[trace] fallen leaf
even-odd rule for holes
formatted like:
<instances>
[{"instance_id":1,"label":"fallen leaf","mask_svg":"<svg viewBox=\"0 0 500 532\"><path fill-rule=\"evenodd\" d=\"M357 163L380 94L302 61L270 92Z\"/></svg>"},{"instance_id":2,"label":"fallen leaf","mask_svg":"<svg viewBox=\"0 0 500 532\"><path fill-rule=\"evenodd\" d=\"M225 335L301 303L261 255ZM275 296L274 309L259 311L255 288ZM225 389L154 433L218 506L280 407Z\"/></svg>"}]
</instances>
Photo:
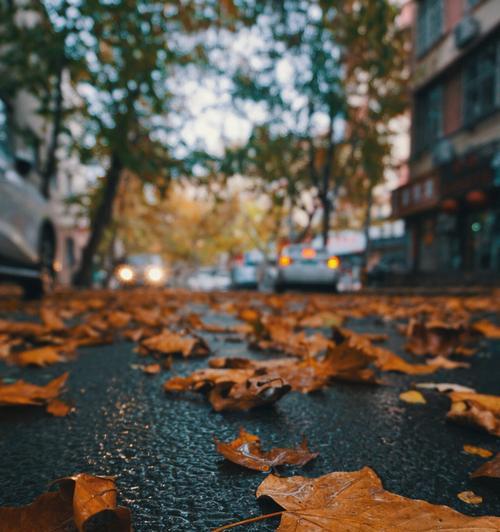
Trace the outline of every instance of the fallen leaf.
<instances>
[{"instance_id":1,"label":"fallen leaf","mask_svg":"<svg viewBox=\"0 0 500 532\"><path fill-rule=\"evenodd\" d=\"M371 468L366 467L358 471L350 472L334 472L314 479L297 476L283 478L271 474L258 486L256 497L268 497L284 509L278 529L281 532L310 532L314 530L334 532L356 531L415 532L438 530L480 530L493 532L500 529L500 518L491 516L473 517L462 514L446 506L434 505L424 501L407 498L385 490L378 476Z\"/></svg>"},{"instance_id":2,"label":"fallen leaf","mask_svg":"<svg viewBox=\"0 0 500 532\"><path fill-rule=\"evenodd\" d=\"M500 326L494 324L490 321L486 320L481 320L472 324L472 328L478 331L483 335L491 339L500 339Z\"/></svg>"},{"instance_id":3,"label":"fallen leaf","mask_svg":"<svg viewBox=\"0 0 500 532\"><path fill-rule=\"evenodd\" d=\"M83 473L60 479L52 483L58 486L58 491L45 493L40 496L32 503L23 507L0 507L0 530L7 532L52 532L58 530L72 530L76 528L79 532L101 531L112 532L131 532L131 522L130 511L126 508L117 506L117 492L114 479L107 477L100 477Z\"/></svg>"},{"instance_id":4,"label":"fallen leaf","mask_svg":"<svg viewBox=\"0 0 500 532\"><path fill-rule=\"evenodd\" d=\"M6 406L13 405L47 405L51 400L56 399L63 390L69 374L67 372L54 379L44 386L39 386L20 380L12 384L0 385L0 405Z\"/></svg>"},{"instance_id":5,"label":"fallen leaf","mask_svg":"<svg viewBox=\"0 0 500 532\"><path fill-rule=\"evenodd\" d=\"M161 372L161 368L160 364L156 363L152 363L152 364L145 365L141 367L142 371L147 374L149 375L153 375L157 374Z\"/></svg>"},{"instance_id":6,"label":"fallen leaf","mask_svg":"<svg viewBox=\"0 0 500 532\"><path fill-rule=\"evenodd\" d=\"M485 463L472 473L470 475L471 478L484 477L495 478L500 479L500 453L496 453L498 454L491 460Z\"/></svg>"},{"instance_id":7,"label":"fallen leaf","mask_svg":"<svg viewBox=\"0 0 500 532\"><path fill-rule=\"evenodd\" d=\"M194 338L182 336L165 329L159 334L142 340L140 347L147 352L154 352L162 354L182 354L183 357L196 356L207 356L210 351L208 346L205 341L200 338Z\"/></svg>"},{"instance_id":8,"label":"fallen leaf","mask_svg":"<svg viewBox=\"0 0 500 532\"><path fill-rule=\"evenodd\" d=\"M16 353L12 358L15 363L20 366L35 366L42 367L65 361L67 360L60 354L60 349L55 346L46 346L40 348L32 349Z\"/></svg>"},{"instance_id":9,"label":"fallen leaf","mask_svg":"<svg viewBox=\"0 0 500 532\"><path fill-rule=\"evenodd\" d=\"M475 426L484 430L496 436L500 436L500 396L488 395L469 392L451 392L449 396L452 402L447 418L458 423Z\"/></svg>"},{"instance_id":10,"label":"fallen leaf","mask_svg":"<svg viewBox=\"0 0 500 532\"><path fill-rule=\"evenodd\" d=\"M374 346L366 336L355 333L348 329L332 328L333 340L338 344L342 345L346 345L361 352L366 356L373 359L375 366L384 371L393 371L408 374L428 374L433 373L438 369L425 364L410 364L396 354L389 350L378 346Z\"/></svg>"},{"instance_id":11,"label":"fallen leaf","mask_svg":"<svg viewBox=\"0 0 500 532\"><path fill-rule=\"evenodd\" d=\"M406 350L415 355L422 356L422 355L441 356L447 357L454 353L457 348L463 345L471 340L471 330L465 327L464 323L451 324L435 321L430 321L426 323L415 320L410 320L406 332L408 340L405 346Z\"/></svg>"},{"instance_id":12,"label":"fallen leaf","mask_svg":"<svg viewBox=\"0 0 500 532\"><path fill-rule=\"evenodd\" d=\"M425 398L419 391L415 390L411 390L404 392L400 393L399 398L403 401L408 403L417 404L425 404L426 402Z\"/></svg>"},{"instance_id":13,"label":"fallen leaf","mask_svg":"<svg viewBox=\"0 0 500 532\"><path fill-rule=\"evenodd\" d=\"M475 455L485 458L491 457L493 454L492 452L486 449L479 447L471 445L464 444L463 447L464 452L468 454Z\"/></svg>"},{"instance_id":14,"label":"fallen leaf","mask_svg":"<svg viewBox=\"0 0 500 532\"><path fill-rule=\"evenodd\" d=\"M483 498L482 497L477 495L472 491L464 491L459 493L458 492L457 496L460 500L468 504L470 504L477 505L482 503L483 502Z\"/></svg>"},{"instance_id":15,"label":"fallen leaf","mask_svg":"<svg viewBox=\"0 0 500 532\"><path fill-rule=\"evenodd\" d=\"M60 330L65 328L64 322L57 314L54 309L47 307L43 306L40 310L40 317L42 322L47 329L52 330Z\"/></svg>"},{"instance_id":16,"label":"fallen leaf","mask_svg":"<svg viewBox=\"0 0 500 532\"><path fill-rule=\"evenodd\" d=\"M62 401L58 399L53 399L47 404L46 411L52 415L56 417L63 417L67 416L70 412L74 411L74 407L73 407Z\"/></svg>"},{"instance_id":17,"label":"fallen leaf","mask_svg":"<svg viewBox=\"0 0 500 532\"><path fill-rule=\"evenodd\" d=\"M475 393L474 389L462 385L451 383L442 383L422 382L415 385L418 388L436 390L443 393L454 391L459 392L468 392Z\"/></svg>"},{"instance_id":18,"label":"fallen leaf","mask_svg":"<svg viewBox=\"0 0 500 532\"><path fill-rule=\"evenodd\" d=\"M238 438L228 443L223 442L215 438L216 450L228 460L239 465L253 470L264 471L269 471L271 468L282 465L296 465L300 466L304 465L319 455L319 453L310 452L307 446L307 441L304 439L300 446L294 449L288 448L274 448L268 451L262 451L259 437L249 433L241 427Z\"/></svg>"},{"instance_id":19,"label":"fallen leaf","mask_svg":"<svg viewBox=\"0 0 500 532\"><path fill-rule=\"evenodd\" d=\"M169 392L196 391L206 394L215 411L232 410L246 410L270 404L278 400L290 390L290 385L284 383L282 379L273 375L259 375L254 369L205 369L193 373L187 377L173 377L164 384L164 391Z\"/></svg>"},{"instance_id":20,"label":"fallen leaf","mask_svg":"<svg viewBox=\"0 0 500 532\"><path fill-rule=\"evenodd\" d=\"M471 364L464 362L459 362L453 361L445 357L441 356L437 356L432 358L427 361L427 364L433 366L443 369L469 368Z\"/></svg>"}]
</instances>

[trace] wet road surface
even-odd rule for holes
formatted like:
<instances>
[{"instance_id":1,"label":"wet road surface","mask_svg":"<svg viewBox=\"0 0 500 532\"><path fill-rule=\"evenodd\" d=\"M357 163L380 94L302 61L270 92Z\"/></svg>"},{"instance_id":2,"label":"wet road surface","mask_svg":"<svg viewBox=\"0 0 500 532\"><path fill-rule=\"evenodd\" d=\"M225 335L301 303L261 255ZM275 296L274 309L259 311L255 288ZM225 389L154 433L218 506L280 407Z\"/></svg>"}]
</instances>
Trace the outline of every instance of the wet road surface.
<instances>
[{"instance_id":1,"label":"wet road surface","mask_svg":"<svg viewBox=\"0 0 500 532\"><path fill-rule=\"evenodd\" d=\"M42 384L66 370L70 371L67 396L76 404L77 412L65 418L55 418L36 408L0 408L0 505L18 505L28 503L45 490L51 480L78 472L116 476L121 502L132 509L134 529L139 532L174 531L201 531L266 512L274 508L271 504L255 501L255 490L266 475L242 469L225 461L214 450L213 435L223 440L233 440L240 426L261 436L264 448L297 444L305 433L311 449L320 453L320 457L304 468L286 468L282 473L318 476L332 471L355 470L367 465L372 467L382 479L385 488L401 495L447 505L469 515L500 515L499 483L468 479L468 474L484 462L481 458L464 454L461 446L471 444L500 452L499 440L485 433L446 422L445 415L449 405L448 399L436 393L426 393L427 405L412 405L401 402L397 396L415 381L454 382L473 387L484 393L498 394L500 390L499 362L500 342L486 341L469 368L438 372L433 375L415 376L388 374L386 379L392 386L372 386L338 383L323 391L306 395L291 392L272 407L244 413L215 413L203 396L170 396L163 392L162 385L172 371L150 377L130 367L138 362L133 343L122 342L102 347L82 348L76 361L40 369L23 369L0 364L0 376L10 378L21 378ZM374 319L348 320L346 326L356 331L389 333L390 339L384 345L403 356L403 339L393 326ZM233 343L224 335L203 333L216 355L263 357L248 350L245 342ZM174 361L174 373L183 375L207 365L207 359ZM475 507L461 502L456 493L470 489L483 497L484 503ZM249 525L241 530L274 530L277 519ZM227 319L207 314L212 322L227 323Z\"/></svg>"}]
</instances>

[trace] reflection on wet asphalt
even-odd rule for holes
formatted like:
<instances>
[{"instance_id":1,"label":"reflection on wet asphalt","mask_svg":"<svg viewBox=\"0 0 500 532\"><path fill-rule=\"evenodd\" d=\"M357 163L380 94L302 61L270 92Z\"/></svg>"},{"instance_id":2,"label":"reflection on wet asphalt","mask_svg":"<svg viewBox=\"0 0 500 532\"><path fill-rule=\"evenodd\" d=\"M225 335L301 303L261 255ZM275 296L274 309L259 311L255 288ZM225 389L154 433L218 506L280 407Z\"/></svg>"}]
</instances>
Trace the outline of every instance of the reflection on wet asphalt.
<instances>
[{"instance_id":1,"label":"reflection on wet asphalt","mask_svg":"<svg viewBox=\"0 0 500 532\"><path fill-rule=\"evenodd\" d=\"M122 503L132 508L135 530L139 532L206 530L233 521L260 514L272 506L255 500L254 493L265 474L245 470L226 462L214 451L213 436L230 440L242 425L263 438L263 446L296 444L306 434L311 448L321 455L306 468L289 468L284 473L317 476L332 471L358 469L368 464L379 474L386 488L402 495L448 505L470 515L500 514L500 496L496 485L467 476L485 460L462 453L463 444L477 445L496 451L500 450L498 440L486 434L445 422L448 399L435 393L427 393L428 405L411 405L400 402L397 396L416 380L455 382L474 387L485 393L499 393L498 361L499 343L489 342L473 360L471 370L442 371L430 376L417 377L387 374L387 386L337 384L322 392L305 395L290 393L273 407L245 413L214 413L202 396L178 397L164 395L161 385L171 373L185 374L206 364L206 360L176 361L172 371L151 377L131 368L129 364L138 363L131 342L83 350L77 361L36 370L1 366L2 376L23 378L42 383L70 368L69 395L78 411L66 418L52 418L40 409L0 409L0 504L26 504L47 488L48 481L80 471L116 476ZM347 326L359 331L388 332L391 338L385 345L403 355L402 340L393 326L374 320L350 320ZM224 335L203 334L217 355L262 356L248 351L245 343L226 342ZM471 506L457 500L456 493L471 489L484 497L483 505ZM272 530L276 524L276 520L247 526L244 530Z\"/></svg>"}]
</instances>

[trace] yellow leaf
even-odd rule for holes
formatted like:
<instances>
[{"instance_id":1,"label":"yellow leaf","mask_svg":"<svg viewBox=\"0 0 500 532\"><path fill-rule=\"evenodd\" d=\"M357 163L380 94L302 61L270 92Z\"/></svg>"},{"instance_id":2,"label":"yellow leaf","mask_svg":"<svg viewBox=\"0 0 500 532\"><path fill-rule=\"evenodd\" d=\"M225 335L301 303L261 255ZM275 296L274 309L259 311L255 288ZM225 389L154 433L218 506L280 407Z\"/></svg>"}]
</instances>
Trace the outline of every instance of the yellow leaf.
<instances>
[{"instance_id":1,"label":"yellow leaf","mask_svg":"<svg viewBox=\"0 0 500 532\"><path fill-rule=\"evenodd\" d=\"M399 395L400 399L405 402L415 404L423 404L427 403L423 395L419 391L415 390L411 390L404 392Z\"/></svg>"},{"instance_id":2,"label":"yellow leaf","mask_svg":"<svg viewBox=\"0 0 500 532\"><path fill-rule=\"evenodd\" d=\"M464 452L468 454L475 455L485 458L491 457L493 454L492 452L486 449L479 447L471 445L464 444L463 447Z\"/></svg>"},{"instance_id":3,"label":"yellow leaf","mask_svg":"<svg viewBox=\"0 0 500 532\"><path fill-rule=\"evenodd\" d=\"M477 495L472 491L464 491L457 494L457 497L464 502L468 504L472 504L477 505L482 503L483 502L483 498L481 496Z\"/></svg>"}]
</instances>

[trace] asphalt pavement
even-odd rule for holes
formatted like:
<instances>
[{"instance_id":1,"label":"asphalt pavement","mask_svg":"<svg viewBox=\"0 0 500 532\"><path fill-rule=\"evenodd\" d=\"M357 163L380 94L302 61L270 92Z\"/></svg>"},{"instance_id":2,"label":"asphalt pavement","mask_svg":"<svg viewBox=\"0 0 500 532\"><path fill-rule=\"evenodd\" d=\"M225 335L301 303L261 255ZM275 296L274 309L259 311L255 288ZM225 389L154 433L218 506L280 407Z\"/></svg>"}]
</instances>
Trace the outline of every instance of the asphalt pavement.
<instances>
[{"instance_id":1,"label":"asphalt pavement","mask_svg":"<svg viewBox=\"0 0 500 532\"><path fill-rule=\"evenodd\" d=\"M134 528L137 532L183 531L202 531L270 511L273 505L255 500L255 490L266 474L246 470L227 462L215 452L213 437L225 440L233 439L241 426L262 437L263 447L296 445L306 434L311 449L321 455L305 468L285 468L281 474L301 474L313 477L331 472L356 470L368 465L378 473L386 489L407 497L423 499L436 504L445 504L469 515L500 515L500 495L497 481L471 480L468 475L485 460L462 452L463 444L472 444L499 452L500 440L482 432L445 421L449 400L436 392L425 393L428 401L425 405L404 404L397 396L415 381L453 382L473 387L484 393L500 394L500 341L484 341L470 368L438 372L433 375L415 376L387 374L387 386L377 386L336 383L326 390L308 395L291 392L273 406L245 413L215 413L203 396L174 396L163 393L162 384L173 373L184 375L207 365L207 359L176 360L172 371L149 377L130 366L139 362L133 343L122 342L102 347L82 348L76 361L40 369L19 368L0 364L0 377L21 378L41 384L65 371L70 370L67 396L76 406L76 412L64 418L51 417L41 408L0 408L0 505L18 505L28 503L45 490L52 479L81 472L116 476L121 502L132 509ZM394 326L375 318L347 321L346 326L360 332L388 333L389 339L385 346L404 356L403 339ZM262 357L261 353L249 351L245 342L228 341L227 335L202 333L217 355ZM473 506L460 501L456 494L470 489L484 498L482 505ZM279 522L275 519L248 526L242 530L273 530ZM205 320L217 323L233 323L232 318L212 314L206 310Z\"/></svg>"}]
</instances>

